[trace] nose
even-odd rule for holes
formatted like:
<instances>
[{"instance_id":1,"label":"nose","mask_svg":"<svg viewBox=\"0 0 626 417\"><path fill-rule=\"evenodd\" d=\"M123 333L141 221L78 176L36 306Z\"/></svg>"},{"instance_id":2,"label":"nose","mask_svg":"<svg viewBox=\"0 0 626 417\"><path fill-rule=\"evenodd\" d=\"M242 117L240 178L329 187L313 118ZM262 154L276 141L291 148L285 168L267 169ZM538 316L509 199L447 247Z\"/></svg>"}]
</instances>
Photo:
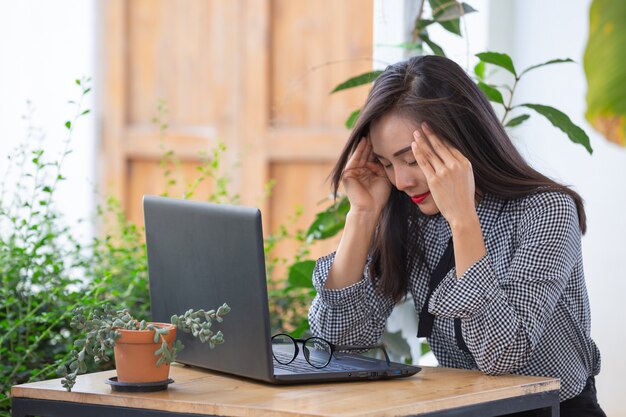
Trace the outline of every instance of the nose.
<instances>
[{"instance_id":1,"label":"nose","mask_svg":"<svg viewBox=\"0 0 626 417\"><path fill-rule=\"evenodd\" d=\"M414 188L417 184L416 178L411 172L410 170L406 169L399 168L395 170L395 185L398 190L405 192L410 189Z\"/></svg>"}]
</instances>

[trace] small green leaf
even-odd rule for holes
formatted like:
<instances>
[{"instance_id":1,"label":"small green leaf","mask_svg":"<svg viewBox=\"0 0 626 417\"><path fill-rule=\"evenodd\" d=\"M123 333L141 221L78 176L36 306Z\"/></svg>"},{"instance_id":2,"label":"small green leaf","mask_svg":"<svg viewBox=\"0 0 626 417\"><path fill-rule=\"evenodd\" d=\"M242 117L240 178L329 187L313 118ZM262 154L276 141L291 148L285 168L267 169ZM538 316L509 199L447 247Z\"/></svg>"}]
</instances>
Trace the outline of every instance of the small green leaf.
<instances>
[{"instance_id":1,"label":"small green leaf","mask_svg":"<svg viewBox=\"0 0 626 417\"><path fill-rule=\"evenodd\" d=\"M478 64L475 65L474 69L474 73L475 73L479 80L484 80L485 76L485 62L483 61L479 61Z\"/></svg>"},{"instance_id":2,"label":"small green leaf","mask_svg":"<svg viewBox=\"0 0 626 417\"><path fill-rule=\"evenodd\" d=\"M419 37L424 41L433 52L435 55L442 56L446 56L444 51L443 50L439 45L434 42L430 40L429 36L424 32L420 33Z\"/></svg>"},{"instance_id":3,"label":"small green leaf","mask_svg":"<svg viewBox=\"0 0 626 417\"><path fill-rule=\"evenodd\" d=\"M476 55L481 61L501 67L512 73L513 75L517 76L512 60L510 56L504 53L492 52L484 52L476 54Z\"/></svg>"},{"instance_id":4,"label":"small green leaf","mask_svg":"<svg viewBox=\"0 0 626 417\"><path fill-rule=\"evenodd\" d=\"M90 113L90 109L87 109L85 110L81 113L81 116Z\"/></svg>"},{"instance_id":5,"label":"small green leaf","mask_svg":"<svg viewBox=\"0 0 626 417\"><path fill-rule=\"evenodd\" d=\"M463 36L461 35L460 24L460 19L453 19L455 20L451 20L440 22L438 22L445 30L458 36Z\"/></svg>"},{"instance_id":6,"label":"small green leaf","mask_svg":"<svg viewBox=\"0 0 626 417\"><path fill-rule=\"evenodd\" d=\"M345 123L347 129L351 129L353 128L356 121L357 120L361 110L360 109L356 109L358 110L353 111L348 118Z\"/></svg>"},{"instance_id":7,"label":"small green leaf","mask_svg":"<svg viewBox=\"0 0 626 417\"><path fill-rule=\"evenodd\" d=\"M310 260L304 260L306 261L301 261L294 264L289 267L288 278L288 282L291 287L300 288L306 288L311 287L312 283L312 276L316 261Z\"/></svg>"},{"instance_id":8,"label":"small green leaf","mask_svg":"<svg viewBox=\"0 0 626 417\"><path fill-rule=\"evenodd\" d=\"M540 64L534 65L530 67L527 68L521 72L519 77L521 78L524 74L534 69L544 66L560 63L569 63L576 62L569 58L565 58L567 59L554 59Z\"/></svg>"},{"instance_id":9,"label":"small green leaf","mask_svg":"<svg viewBox=\"0 0 626 417\"><path fill-rule=\"evenodd\" d=\"M342 230L345 224L345 218L350 207L349 202L347 198L343 198L324 211L317 214L315 220L309 227L306 233L307 239L320 240L326 239L332 237Z\"/></svg>"},{"instance_id":10,"label":"small green leaf","mask_svg":"<svg viewBox=\"0 0 626 417\"><path fill-rule=\"evenodd\" d=\"M526 107L534 110L546 118L556 127L566 133L572 142L580 144L585 147L591 155L593 151L590 145L589 138L583 129L573 123L568 116L559 110L549 106L537 104L530 104L521 104L520 106Z\"/></svg>"},{"instance_id":11,"label":"small green leaf","mask_svg":"<svg viewBox=\"0 0 626 417\"><path fill-rule=\"evenodd\" d=\"M68 130L69 129L71 128L71 123L70 121L66 121L65 126Z\"/></svg>"},{"instance_id":12,"label":"small green leaf","mask_svg":"<svg viewBox=\"0 0 626 417\"><path fill-rule=\"evenodd\" d=\"M436 20L423 19L419 19L421 20L416 20L415 29L418 31L416 32L421 32L422 30L423 29L436 22L434 21Z\"/></svg>"},{"instance_id":13,"label":"small green leaf","mask_svg":"<svg viewBox=\"0 0 626 417\"><path fill-rule=\"evenodd\" d=\"M529 118L530 118L530 115L524 114L519 116L518 116L508 121L505 125L505 127L514 127L519 125Z\"/></svg>"},{"instance_id":14,"label":"small green leaf","mask_svg":"<svg viewBox=\"0 0 626 417\"><path fill-rule=\"evenodd\" d=\"M485 94L489 100L490 101L502 104L504 104L504 101L502 95L498 89L492 86L488 85L481 81L479 81L478 86Z\"/></svg>"},{"instance_id":15,"label":"small green leaf","mask_svg":"<svg viewBox=\"0 0 626 417\"><path fill-rule=\"evenodd\" d=\"M383 71L378 70L361 74L357 76L353 77L342 83L336 86L331 92L331 94L339 91L363 85L368 84L374 81Z\"/></svg>"},{"instance_id":16,"label":"small green leaf","mask_svg":"<svg viewBox=\"0 0 626 417\"><path fill-rule=\"evenodd\" d=\"M458 3L457 1L448 3L449 5L442 10L438 12L434 17L437 22L443 22L458 19L469 13L476 12L476 10L466 3Z\"/></svg>"}]
</instances>

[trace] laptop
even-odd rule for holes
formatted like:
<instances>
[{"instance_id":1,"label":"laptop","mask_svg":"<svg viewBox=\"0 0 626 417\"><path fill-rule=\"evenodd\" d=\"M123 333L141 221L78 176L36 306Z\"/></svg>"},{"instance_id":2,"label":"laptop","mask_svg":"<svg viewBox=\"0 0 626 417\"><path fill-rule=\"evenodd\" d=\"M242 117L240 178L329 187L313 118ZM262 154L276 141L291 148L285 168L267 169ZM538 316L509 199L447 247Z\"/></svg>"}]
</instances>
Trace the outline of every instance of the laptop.
<instances>
[{"instance_id":1,"label":"laptop","mask_svg":"<svg viewBox=\"0 0 626 417\"><path fill-rule=\"evenodd\" d=\"M182 314L189 309L216 309L225 302L232 308L221 323L213 323L213 330L223 332L225 342L212 349L190 335L180 332L178 337L186 347L177 356L177 362L188 365L276 384L379 379L411 376L420 371L419 367L386 361L363 355L342 353L332 357L328 366L319 369L310 365L303 356L302 346L298 344L300 352L292 363L284 365L275 360L272 350L265 267L264 245L260 210L252 208L145 195L143 201L145 223L152 320L158 322L168 322L173 314Z\"/></svg>"}]
</instances>

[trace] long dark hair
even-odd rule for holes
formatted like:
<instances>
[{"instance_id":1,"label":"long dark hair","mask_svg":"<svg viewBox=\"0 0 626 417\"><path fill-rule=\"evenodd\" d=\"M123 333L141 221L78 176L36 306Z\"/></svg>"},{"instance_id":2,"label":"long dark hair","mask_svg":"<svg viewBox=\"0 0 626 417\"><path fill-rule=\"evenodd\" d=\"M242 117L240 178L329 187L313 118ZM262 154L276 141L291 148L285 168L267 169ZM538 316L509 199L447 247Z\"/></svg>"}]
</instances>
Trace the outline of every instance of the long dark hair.
<instances>
[{"instance_id":1,"label":"long dark hair","mask_svg":"<svg viewBox=\"0 0 626 417\"><path fill-rule=\"evenodd\" d=\"M574 191L541 174L529 166L514 146L486 97L460 66L447 58L436 56L419 56L391 65L376 79L346 144L331 174L333 188L336 195L346 163L361 139L368 136L371 125L385 115L394 112L409 118L417 123L426 122L439 137L444 138L461 152L472 164L476 187L482 193L489 193L504 199L515 199L539 192L558 191L571 196L575 202L581 231L586 232L586 219L582 198ZM415 209L408 196L393 187L389 200L381 215L371 248L370 276L380 275L380 290L387 296L397 300L406 294L408 282L406 259L408 236L407 221L416 220Z\"/></svg>"}]
</instances>

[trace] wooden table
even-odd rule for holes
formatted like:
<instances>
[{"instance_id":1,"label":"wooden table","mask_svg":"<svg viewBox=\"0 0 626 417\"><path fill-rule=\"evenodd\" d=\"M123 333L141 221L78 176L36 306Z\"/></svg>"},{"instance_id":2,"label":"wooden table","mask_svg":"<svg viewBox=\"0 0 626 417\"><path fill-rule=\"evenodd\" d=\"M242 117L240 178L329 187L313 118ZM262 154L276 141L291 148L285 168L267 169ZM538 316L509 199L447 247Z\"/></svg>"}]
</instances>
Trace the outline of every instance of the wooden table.
<instances>
[{"instance_id":1,"label":"wooden table","mask_svg":"<svg viewBox=\"0 0 626 417\"><path fill-rule=\"evenodd\" d=\"M495 416L530 409L542 409L543 415L555 417L559 415L558 391L560 387L559 379L510 375L500 376L487 376L477 371L424 367L421 373L408 378L380 381L313 384L290 386L275 386L174 364L171 369L171 376L176 382L165 391L149 393L128 393L112 392L110 386L104 383L105 379L115 375L115 370L79 376L72 392L68 393L62 388L58 379L13 386L11 392L13 399L12 417L39 416L88 416L93 417L116 416L192 416L205 415L228 416L270 416L283 417L306 416L400 416L415 415L438 416Z\"/></svg>"}]
</instances>

